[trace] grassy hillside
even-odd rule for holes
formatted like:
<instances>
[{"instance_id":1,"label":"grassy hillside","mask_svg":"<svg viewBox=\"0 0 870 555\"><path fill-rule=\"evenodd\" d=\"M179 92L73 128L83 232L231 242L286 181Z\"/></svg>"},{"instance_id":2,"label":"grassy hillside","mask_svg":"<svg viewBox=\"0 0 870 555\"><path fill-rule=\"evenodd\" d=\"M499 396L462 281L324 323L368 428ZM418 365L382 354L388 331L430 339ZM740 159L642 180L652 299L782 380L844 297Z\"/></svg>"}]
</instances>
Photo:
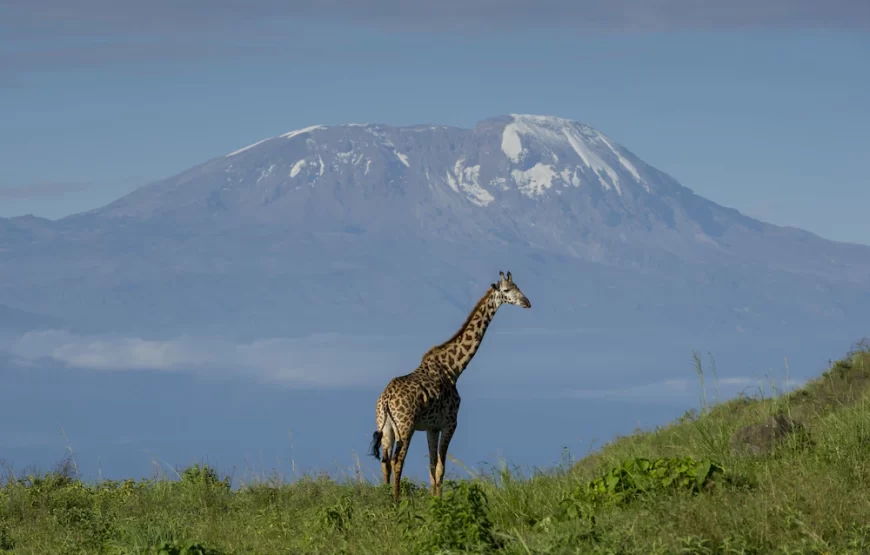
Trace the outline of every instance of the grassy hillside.
<instances>
[{"instance_id":1,"label":"grassy hillside","mask_svg":"<svg viewBox=\"0 0 870 555\"><path fill-rule=\"evenodd\" d=\"M791 394L771 398L741 397L685 416L665 428L619 438L573 466L523 478L507 470L449 485L442 501L429 499L425 484L406 483L407 501L395 507L386 488L350 478L342 484L319 476L289 484L266 481L234 491L208 468L190 467L176 480L89 484L78 482L69 461L55 472L38 476L9 476L0 493L0 549L22 554L73 553L378 553L494 552L522 554L567 553L637 554L870 553L870 349L861 344L819 378ZM739 429L767 421L771 427L745 430L732 437Z\"/></svg>"}]
</instances>

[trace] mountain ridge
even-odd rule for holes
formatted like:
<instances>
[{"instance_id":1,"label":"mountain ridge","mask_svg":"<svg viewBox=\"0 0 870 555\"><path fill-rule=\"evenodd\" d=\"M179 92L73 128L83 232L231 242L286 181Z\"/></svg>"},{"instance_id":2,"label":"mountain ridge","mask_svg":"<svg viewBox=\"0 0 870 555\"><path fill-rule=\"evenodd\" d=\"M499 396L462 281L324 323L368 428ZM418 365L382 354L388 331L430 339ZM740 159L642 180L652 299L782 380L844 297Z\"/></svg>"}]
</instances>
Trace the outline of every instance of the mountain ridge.
<instances>
[{"instance_id":1,"label":"mountain ridge","mask_svg":"<svg viewBox=\"0 0 870 555\"><path fill-rule=\"evenodd\" d=\"M260 334L336 331L328 326L423 326L458 318L498 269L508 269L545 289L528 325L575 328L590 295L598 300L591 314L601 325L624 326L628 320L648 325L674 318L732 330L761 329L785 322L819 319L819 324L852 321L870 300L870 247L829 241L808 232L765 223L701 197L669 175L644 162L616 140L585 124L558 117L514 114L484 119L471 129L437 125L391 126L379 124L315 125L260 140L144 186L104 206L48 223L38 219L0 221L0 250L15 267L17 279L0 293L0 302L77 321L86 313L96 329L112 328L182 330L256 329ZM431 318L415 318L411 306L425 307Z\"/></svg>"}]
</instances>

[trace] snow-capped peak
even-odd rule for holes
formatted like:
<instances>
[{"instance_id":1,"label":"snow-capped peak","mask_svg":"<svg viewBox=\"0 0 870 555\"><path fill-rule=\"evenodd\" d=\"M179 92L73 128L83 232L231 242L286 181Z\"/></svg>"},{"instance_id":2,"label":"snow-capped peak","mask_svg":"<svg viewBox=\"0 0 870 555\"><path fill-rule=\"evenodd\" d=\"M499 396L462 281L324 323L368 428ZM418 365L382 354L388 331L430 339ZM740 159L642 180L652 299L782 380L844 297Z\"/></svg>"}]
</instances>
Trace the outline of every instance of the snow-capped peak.
<instances>
[{"instance_id":1,"label":"snow-capped peak","mask_svg":"<svg viewBox=\"0 0 870 555\"><path fill-rule=\"evenodd\" d=\"M326 127L322 125L314 125L305 128L291 131L279 136L282 138L290 139L296 136L313 131L322 129L326 129Z\"/></svg>"},{"instance_id":2,"label":"snow-capped peak","mask_svg":"<svg viewBox=\"0 0 870 555\"><path fill-rule=\"evenodd\" d=\"M261 144L275 137L271 137L269 138L263 139L254 143L237 150L225 155L228 158L240 154Z\"/></svg>"},{"instance_id":3,"label":"snow-capped peak","mask_svg":"<svg viewBox=\"0 0 870 555\"><path fill-rule=\"evenodd\" d=\"M290 139L298 135L299 135L320 129L326 129L326 127L322 125L314 125L305 128L291 131L280 135L280 138ZM226 158L232 157L247 151L267 141L274 139L276 137L271 137L261 140L225 155Z\"/></svg>"},{"instance_id":4,"label":"snow-capped peak","mask_svg":"<svg viewBox=\"0 0 870 555\"><path fill-rule=\"evenodd\" d=\"M390 166L397 159L403 172L394 179L408 180L424 179L430 186L435 179L479 206L489 206L503 192L514 186L522 195L535 199L550 195L562 195L569 189L595 186L619 195L650 192L649 182L644 177L649 170L622 146L588 125L562 117L527 114L511 114L490 119L480 128L489 144L484 154L464 145L455 151L453 146L464 142L460 137L471 134L470 130L428 125L398 127L376 124L313 125L263 140L226 155L227 158L262 148L269 153L268 159L255 155L245 159L261 166L245 169L253 172L251 179L258 184L274 175L297 179L306 170L306 182L311 186L323 179L330 179L326 172L349 172L347 179L369 179L380 163ZM356 165L364 165L363 175L350 177ZM233 178L239 183L247 177L234 168ZM284 140L292 140L282 161ZM375 171L375 175L382 176L383 171ZM313 141L314 135L323 140Z\"/></svg>"},{"instance_id":5,"label":"snow-capped peak","mask_svg":"<svg viewBox=\"0 0 870 555\"><path fill-rule=\"evenodd\" d=\"M558 162L560 154L572 154L579 158L581 169L588 168L605 189L615 189L618 194L622 194L619 173L628 172L645 190L649 191L649 187L633 164L622 154L620 146L600 132L587 125L560 117L525 114L510 114L512 121L505 126L502 135L501 147L507 158L515 164L520 163L532 148L550 155L554 162Z\"/></svg>"}]
</instances>

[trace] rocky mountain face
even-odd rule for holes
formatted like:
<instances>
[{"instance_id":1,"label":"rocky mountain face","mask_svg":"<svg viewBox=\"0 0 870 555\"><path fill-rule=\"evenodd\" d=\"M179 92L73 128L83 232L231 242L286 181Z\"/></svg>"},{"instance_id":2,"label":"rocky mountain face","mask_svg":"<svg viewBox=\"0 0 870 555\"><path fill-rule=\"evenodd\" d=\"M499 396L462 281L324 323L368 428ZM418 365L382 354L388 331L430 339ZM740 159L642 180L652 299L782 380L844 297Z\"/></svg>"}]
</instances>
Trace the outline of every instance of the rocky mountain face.
<instances>
[{"instance_id":1,"label":"rocky mountain face","mask_svg":"<svg viewBox=\"0 0 870 555\"><path fill-rule=\"evenodd\" d=\"M200 333L261 337L331 331L349 333L392 333L433 328L450 333L500 270L511 270L536 309L504 325L553 329L600 327L639 329L650 326L723 331L781 330L855 325L870 307L870 247L827 241L804 231L765 224L705 199L641 160L609 136L580 123L549 116L511 115L484 120L471 130L427 124L402 128L382 125L315 126L272 137L141 188L106 206L57 221L28 217L0 220L0 304L60 318L83 330L149 334Z\"/></svg>"}]
</instances>

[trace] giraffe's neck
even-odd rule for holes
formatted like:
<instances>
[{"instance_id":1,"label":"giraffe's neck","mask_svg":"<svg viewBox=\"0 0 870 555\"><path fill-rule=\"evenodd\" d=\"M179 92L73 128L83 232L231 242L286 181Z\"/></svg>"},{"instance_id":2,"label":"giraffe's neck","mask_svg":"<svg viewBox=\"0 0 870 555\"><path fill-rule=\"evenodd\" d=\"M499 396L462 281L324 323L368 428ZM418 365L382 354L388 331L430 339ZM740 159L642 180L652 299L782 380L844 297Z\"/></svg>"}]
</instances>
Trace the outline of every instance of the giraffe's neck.
<instances>
[{"instance_id":1,"label":"giraffe's neck","mask_svg":"<svg viewBox=\"0 0 870 555\"><path fill-rule=\"evenodd\" d=\"M458 379L476 353L482 341L487 329L500 305L493 291L489 290L478 302L459 331L448 341L431 349L426 356L432 356L440 364L436 365L449 381L455 384Z\"/></svg>"}]
</instances>

